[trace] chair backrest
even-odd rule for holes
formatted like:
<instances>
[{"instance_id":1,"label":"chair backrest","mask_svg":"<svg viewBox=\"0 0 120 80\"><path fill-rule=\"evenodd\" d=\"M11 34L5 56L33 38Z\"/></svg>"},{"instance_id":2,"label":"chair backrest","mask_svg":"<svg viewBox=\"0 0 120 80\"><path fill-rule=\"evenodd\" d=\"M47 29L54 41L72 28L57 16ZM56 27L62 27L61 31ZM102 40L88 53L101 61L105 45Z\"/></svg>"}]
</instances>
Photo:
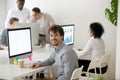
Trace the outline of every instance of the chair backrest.
<instances>
[{"instance_id":1,"label":"chair backrest","mask_svg":"<svg viewBox=\"0 0 120 80\"><path fill-rule=\"evenodd\" d=\"M102 56L100 62L101 67L103 65L107 65L109 61L111 54L106 54Z\"/></svg>"},{"instance_id":2,"label":"chair backrest","mask_svg":"<svg viewBox=\"0 0 120 80\"><path fill-rule=\"evenodd\" d=\"M91 69L95 69L95 77L96 75L96 68L98 65L98 61L99 61L97 57L96 59L92 60L91 61L88 68L87 73L87 77L89 77L89 70Z\"/></svg>"},{"instance_id":3,"label":"chair backrest","mask_svg":"<svg viewBox=\"0 0 120 80\"><path fill-rule=\"evenodd\" d=\"M89 77L89 73L92 73L88 71L91 69L94 69L95 73L94 71L95 77L97 77L97 74L103 75L102 74L102 72L101 67L104 66L108 65L109 59L111 54L106 54L104 55L99 59L97 58L93 60L91 60L91 61L88 68L87 73L87 77ZM99 72L101 73L97 73L96 68L97 68L101 71Z\"/></svg>"},{"instance_id":4,"label":"chair backrest","mask_svg":"<svg viewBox=\"0 0 120 80\"><path fill-rule=\"evenodd\" d=\"M99 64L100 72L101 75L102 73L102 69L101 71L102 66L104 66L108 65L108 64L111 54L106 54L102 56Z\"/></svg>"},{"instance_id":5,"label":"chair backrest","mask_svg":"<svg viewBox=\"0 0 120 80\"><path fill-rule=\"evenodd\" d=\"M81 68L76 68L73 72L71 78L71 80L79 80L82 72L83 66L79 67Z\"/></svg>"},{"instance_id":6,"label":"chair backrest","mask_svg":"<svg viewBox=\"0 0 120 80\"><path fill-rule=\"evenodd\" d=\"M93 69L97 67L98 63L98 59L94 59L93 61L92 59L89 65L88 70L91 69Z\"/></svg>"}]
</instances>

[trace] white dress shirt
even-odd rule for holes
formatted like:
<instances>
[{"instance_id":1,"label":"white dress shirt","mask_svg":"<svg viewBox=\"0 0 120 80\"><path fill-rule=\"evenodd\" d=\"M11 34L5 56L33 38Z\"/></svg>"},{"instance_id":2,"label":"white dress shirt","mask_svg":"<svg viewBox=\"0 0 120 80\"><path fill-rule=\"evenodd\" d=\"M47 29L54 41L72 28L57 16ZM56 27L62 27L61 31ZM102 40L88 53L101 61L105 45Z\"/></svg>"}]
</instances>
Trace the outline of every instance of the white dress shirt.
<instances>
[{"instance_id":1,"label":"white dress shirt","mask_svg":"<svg viewBox=\"0 0 120 80\"><path fill-rule=\"evenodd\" d=\"M19 19L19 23L25 23L29 22L30 18L30 11L26 8L22 8L24 9L20 10L17 8L12 8L14 9L10 9L7 16L5 23L5 26L6 28L9 27L9 22L10 18L15 17Z\"/></svg>"},{"instance_id":2,"label":"white dress shirt","mask_svg":"<svg viewBox=\"0 0 120 80\"><path fill-rule=\"evenodd\" d=\"M81 52L77 54L79 55L80 53L80 57L82 57L86 55L90 55L90 58L88 59L92 60L96 58L101 58L105 53L105 47L103 39L102 39L91 37L83 50L84 51L79 51Z\"/></svg>"}]
</instances>

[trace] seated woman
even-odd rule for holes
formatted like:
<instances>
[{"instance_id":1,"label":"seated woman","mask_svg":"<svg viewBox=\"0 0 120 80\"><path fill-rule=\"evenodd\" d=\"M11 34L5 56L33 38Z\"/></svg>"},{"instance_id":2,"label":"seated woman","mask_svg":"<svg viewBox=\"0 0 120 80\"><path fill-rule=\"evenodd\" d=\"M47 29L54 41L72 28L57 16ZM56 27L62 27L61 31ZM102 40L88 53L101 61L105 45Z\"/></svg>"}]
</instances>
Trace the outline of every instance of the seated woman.
<instances>
[{"instance_id":1,"label":"seated woman","mask_svg":"<svg viewBox=\"0 0 120 80\"><path fill-rule=\"evenodd\" d=\"M96 58L100 59L105 53L105 47L103 39L101 37L104 32L104 30L101 24L97 22L93 22L95 23L91 23L89 29L89 34L90 38L84 49L79 53L81 53L81 57L82 57L89 54L90 56L90 60L86 60L80 59L78 60L79 64L79 68L80 67L83 65L84 66L83 71L87 71L89 64L91 61L92 60L96 59ZM103 67L106 69L102 69L102 73L106 72L104 71L107 70L107 66ZM99 68L96 69L98 74L99 72L100 74ZM94 72L94 70L89 71L92 72ZM77 49L80 50L82 49Z\"/></svg>"}]
</instances>

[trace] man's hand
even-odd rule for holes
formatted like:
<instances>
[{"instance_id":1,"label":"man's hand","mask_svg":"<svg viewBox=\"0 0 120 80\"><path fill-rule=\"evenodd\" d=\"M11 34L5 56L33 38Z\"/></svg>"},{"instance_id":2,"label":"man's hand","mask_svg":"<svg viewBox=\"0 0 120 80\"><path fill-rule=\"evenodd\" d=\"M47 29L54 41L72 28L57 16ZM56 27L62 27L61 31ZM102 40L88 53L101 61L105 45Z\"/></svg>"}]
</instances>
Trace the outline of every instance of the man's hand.
<instances>
[{"instance_id":1,"label":"man's hand","mask_svg":"<svg viewBox=\"0 0 120 80\"><path fill-rule=\"evenodd\" d=\"M40 64L38 63L34 63L30 65L30 68L36 68L40 67Z\"/></svg>"},{"instance_id":2,"label":"man's hand","mask_svg":"<svg viewBox=\"0 0 120 80\"><path fill-rule=\"evenodd\" d=\"M8 50L8 47L3 45L0 45L0 50Z\"/></svg>"}]
</instances>

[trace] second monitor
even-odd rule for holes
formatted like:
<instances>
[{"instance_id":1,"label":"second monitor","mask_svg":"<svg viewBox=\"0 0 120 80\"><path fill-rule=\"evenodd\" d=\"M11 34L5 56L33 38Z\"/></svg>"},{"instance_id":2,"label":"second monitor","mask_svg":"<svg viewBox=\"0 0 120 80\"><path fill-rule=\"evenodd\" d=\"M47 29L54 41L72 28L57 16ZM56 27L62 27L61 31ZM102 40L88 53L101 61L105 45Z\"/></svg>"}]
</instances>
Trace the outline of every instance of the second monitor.
<instances>
[{"instance_id":1,"label":"second monitor","mask_svg":"<svg viewBox=\"0 0 120 80\"><path fill-rule=\"evenodd\" d=\"M74 26L76 25L72 24L68 24L70 25L61 25L64 31L64 43L68 45L70 45L74 44L74 28L75 30Z\"/></svg>"}]
</instances>

